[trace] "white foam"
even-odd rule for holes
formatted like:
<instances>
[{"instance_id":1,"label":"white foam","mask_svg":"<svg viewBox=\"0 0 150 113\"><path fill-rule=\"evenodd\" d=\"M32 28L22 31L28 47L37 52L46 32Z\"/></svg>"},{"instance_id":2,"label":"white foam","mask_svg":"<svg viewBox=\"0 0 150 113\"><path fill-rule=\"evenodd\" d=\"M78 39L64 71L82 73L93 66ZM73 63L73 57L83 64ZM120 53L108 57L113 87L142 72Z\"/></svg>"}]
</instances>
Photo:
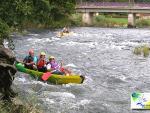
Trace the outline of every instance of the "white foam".
<instances>
[{"instance_id":1,"label":"white foam","mask_svg":"<svg viewBox=\"0 0 150 113\"><path fill-rule=\"evenodd\" d=\"M8 45L9 44L8 40L4 39L3 44L5 48L9 48Z\"/></svg>"},{"instance_id":2,"label":"white foam","mask_svg":"<svg viewBox=\"0 0 150 113\"><path fill-rule=\"evenodd\" d=\"M82 100L76 103L77 104L71 104L73 105L69 108L78 108L79 110L80 106L84 106L83 107L91 102L91 100L83 99L85 100Z\"/></svg>"},{"instance_id":3,"label":"white foam","mask_svg":"<svg viewBox=\"0 0 150 113\"><path fill-rule=\"evenodd\" d=\"M53 99L46 98L45 101L49 103L50 104L54 104L55 103Z\"/></svg>"},{"instance_id":4,"label":"white foam","mask_svg":"<svg viewBox=\"0 0 150 113\"><path fill-rule=\"evenodd\" d=\"M49 86L49 84L39 81L36 81L34 80L30 83L33 84L39 84L43 86Z\"/></svg>"},{"instance_id":5,"label":"white foam","mask_svg":"<svg viewBox=\"0 0 150 113\"><path fill-rule=\"evenodd\" d=\"M56 40L61 40L61 38L53 37L50 38L55 41Z\"/></svg>"},{"instance_id":6,"label":"white foam","mask_svg":"<svg viewBox=\"0 0 150 113\"><path fill-rule=\"evenodd\" d=\"M77 66L72 63L70 64L65 65L65 67L72 67L76 68Z\"/></svg>"},{"instance_id":7,"label":"white foam","mask_svg":"<svg viewBox=\"0 0 150 113\"><path fill-rule=\"evenodd\" d=\"M36 39L34 38L30 38L26 40L29 41L33 44L38 43L38 42L42 44L42 43L47 42L51 42L53 41L49 38Z\"/></svg>"},{"instance_id":8,"label":"white foam","mask_svg":"<svg viewBox=\"0 0 150 113\"><path fill-rule=\"evenodd\" d=\"M65 92L52 92L44 91L43 95L47 97L51 96L55 97L68 98L75 98L75 95L71 93Z\"/></svg>"},{"instance_id":9,"label":"white foam","mask_svg":"<svg viewBox=\"0 0 150 113\"><path fill-rule=\"evenodd\" d=\"M126 80L127 77L122 74L123 75L117 76L119 75L110 75L110 77L114 77L123 81L127 81Z\"/></svg>"},{"instance_id":10,"label":"white foam","mask_svg":"<svg viewBox=\"0 0 150 113\"><path fill-rule=\"evenodd\" d=\"M86 55L88 54L84 52L81 54Z\"/></svg>"},{"instance_id":11,"label":"white foam","mask_svg":"<svg viewBox=\"0 0 150 113\"><path fill-rule=\"evenodd\" d=\"M39 34L27 34L30 36L39 36Z\"/></svg>"},{"instance_id":12,"label":"white foam","mask_svg":"<svg viewBox=\"0 0 150 113\"><path fill-rule=\"evenodd\" d=\"M96 47L98 44L97 42L84 42L86 43L82 42L84 43L80 42L76 42L70 41L71 42L67 42L61 43L61 45L70 46L78 46L76 45L81 46L86 46L92 48Z\"/></svg>"},{"instance_id":13,"label":"white foam","mask_svg":"<svg viewBox=\"0 0 150 113\"><path fill-rule=\"evenodd\" d=\"M38 39L32 38L28 38L27 41L39 42L40 41L44 39Z\"/></svg>"},{"instance_id":14,"label":"white foam","mask_svg":"<svg viewBox=\"0 0 150 113\"><path fill-rule=\"evenodd\" d=\"M26 83L26 79L22 77L21 78L17 78L17 80L24 83L25 81Z\"/></svg>"},{"instance_id":15,"label":"white foam","mask_svg":"<svg viewBox=\"0 0 150 113\"><path fill-rule=\"evenodd\" d=\"M81 100L78 104L79 105L85 105L90 103L91 101L92 100L83 99L85 100Z\"/></svg>"},{"instance_id":16,"label":"white foam","mask_svg":"<svg viewBox=\"0 0 150 113\"><path fill-rule=\"evenodd\" d=\"M125 41L125 42L119 43L119 45L125 45L125 46L130 45L130 46L138 46L139 44L138 42L130 42L130 41ZM141 44L141 43L140 44Z\"/></svg>"},{"instance_id":17,"label":"white foam","mask_svg":"<svg viewBox=\"0 0 150 113\"><path fill-rule=\"evenodd\" d=\"M73 46L76 45L81 44L77 42L70 41L70 42L61 43L61 45Z\"/></svg>"}]
</instances>

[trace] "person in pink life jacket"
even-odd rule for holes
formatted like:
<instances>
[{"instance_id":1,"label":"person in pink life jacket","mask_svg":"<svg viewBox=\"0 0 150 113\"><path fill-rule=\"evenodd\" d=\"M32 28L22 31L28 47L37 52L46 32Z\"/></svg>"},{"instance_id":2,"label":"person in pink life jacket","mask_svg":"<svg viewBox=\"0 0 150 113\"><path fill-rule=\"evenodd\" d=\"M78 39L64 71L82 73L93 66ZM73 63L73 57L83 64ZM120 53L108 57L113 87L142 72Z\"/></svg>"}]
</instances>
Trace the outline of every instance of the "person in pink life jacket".
<instances>
[{"instance_id":1,"label":"person in pink life jacket","mask_svg":"<svg viewBox=\"0 0 150 113\"><path fill-rule=\"evenodd\" d=\"M71 70L70 72L69 70L62 67L62 62L60 66L56 61L54 56L50 56L49 58L49 62L47 62L47 70L51 71L53 75L54 74L67 75L69 76L71 74Z\"/></svg>"}]
</instances>

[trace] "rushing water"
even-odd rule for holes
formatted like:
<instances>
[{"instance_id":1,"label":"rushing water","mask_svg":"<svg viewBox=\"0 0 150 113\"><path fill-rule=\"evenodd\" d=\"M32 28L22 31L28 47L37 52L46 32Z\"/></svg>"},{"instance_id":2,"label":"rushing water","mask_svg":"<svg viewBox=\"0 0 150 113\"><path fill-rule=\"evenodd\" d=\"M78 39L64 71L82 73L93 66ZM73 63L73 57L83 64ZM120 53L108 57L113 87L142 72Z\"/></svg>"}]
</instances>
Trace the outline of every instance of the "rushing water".
<instances>
[{"instance_id":1,"label":"rushing water","mask_svg":"<svg viewBox=\"0 0 150 113\"><path fill-rule=\"evenodd\" d=\"M41 106L45 113L130 113L128 112L137 113L149 113L149 111L132 111L130 108L130 94L135 91L149 92L150 88L150 59L139 56L134 55L132 51L135 46L143 44L150 44L150 29L123 29L101 28L90 28L84 27L82 28L73 28L71 29L75 34L61 39L56 37L56 32L47 30L41 31L33 31L29 34L24 36L14 36L13 40L15 45L15 52L18 59L23 59L28 52L29 48L34 48L36 56L41 51L45 51L48 55L52 55L56 57L58 61L63 61L65 65L69 67L72 71L80 74L85 75L86 79L83 84L78 84L56 85L49 84L34 80L27 75L19 72L16 75L14 83L19 90L22 98L30 98L35 105Z\"/></svg>"}]
</instances>

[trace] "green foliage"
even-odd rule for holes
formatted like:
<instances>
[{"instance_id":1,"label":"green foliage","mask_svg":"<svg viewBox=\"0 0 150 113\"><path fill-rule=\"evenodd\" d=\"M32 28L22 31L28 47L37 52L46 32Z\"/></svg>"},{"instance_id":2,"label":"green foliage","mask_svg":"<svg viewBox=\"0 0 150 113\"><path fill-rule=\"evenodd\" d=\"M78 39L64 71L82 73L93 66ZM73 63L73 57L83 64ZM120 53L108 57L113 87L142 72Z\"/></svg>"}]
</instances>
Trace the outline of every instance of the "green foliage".
<instances>
[{"instance_id":1,"label":"green foliage","mask_svg":"<svg viewBox=\"0 0 150 113\"><path fill-rule=\"evenodd\" d=\"M142 20L137 20L136 22L136 26L139 27L149 27L150 25L150 20L148 19L144 19Z\"/></svg>"},{"instance_id":2,"label":"green foliage","mask_svg":"<svg viewBox=\"0 0 150 113\"><path fill-rule=\"evenodd\" d=\"M128 2L130 1L129 0L77 0L78 2L82 2L80 1L85 2L104 2L102 1L107 2ZM150 2L149 0L130 0L131 1L138 2Z\"/></svg>"},{"instance_id":3,"label":"green foliage","mask_svg":"<svg viewBox=\"0 0 150 113\"><path fill-rule=\"evenodd\" d=\"M127 25L127 18L112 18L111 16L107 16L107 17L104 15L98 15L97 17L96 15L93 21L94 25L95 26L110 27L123 27Z\"/></svg>"},{"instance_id":4,"label":"green foliage","mask_svg":"<svg viewBox=\"0 0 150 113\"><path fill-rule=\"evenodd\" d=\"M71 25L74 26L81 26L82 24L82 15L80 14L72 14L71 17Z\"/></svg>"},{"instance_id":5,"label":"green foliage","mask_svg":"<svg viewBox=\"0 0 150 113\"><path fill-rule=\"evenodd\" d=\"M39 0L37 1L33 0L33 15L31 16L32 20L31 21L36 24L44 24L46 26L54 27L61 26L61 24L63 24L67 23L68 20L69 22L69 15L74 11L75 5L75 0L64 0L66 1L62 0ZM56 23L57 25L54 24Z\"/></svg>"},{"instance_id":6,"label":"green foliage","mask_svg":"<svg viewBox=\"0 0 150 113\"><path fill-rule=\"evenodd\" d=\"M139 55L143 55L144 57L148 57L150 53L150 47L147 45L143 45L141 46L135 47L133 51L134 54Z\"/></svg>"},{"instance_id":7,"label":"green foliage","mask_svg":"<svg viewBox=\"0 0 150 113\"><path fill-rule=\"evenodd\" d=\"M5 0L5 2L2 2L0 5L0 18L7 23L10 27L13 26L22 26L23 23L31 13L32 9L30 5L30 2L26 0Z\"/></svg>"},{"instance_id":8,"label":"green foliage","mask_svg":"<svg viewBox=\"0 0 150 113\"><path fill-rule=\"evenodd\" d=\"M129 0L82 0L83 2L87 1L88 2L104 2L102 1L107 2L129 2ZM81 2L81 0L76 0L79 1Z\"/></svg>"},{"instance_id":9,"label":"green foliage","mask_svg":"<svg viewBox=\"0 0 150 113\"><path fill-rule=\"evenodd\" d=\"M135 47L133 53L137 55L141 55L142 53L142 48L140 47Z\"/></svg>"},{"instance_id":10,"label":"green foliage","mask_svg":"<svg viewBox=\"0 0 150 113\"><path fill-rule=\"evenodd\" d=\"M2 40L4 38L8 38L9 37L10 29L9 31L9 26L4 22L0 20L0 40Z\"/></svg>"},{"instance_id":11,"label":"green foliage","mask_svg":"<svg viewBox=\"0 0 150 113\"><path fill-rule=\"evenodd\" d=\"M63 27L66 25L70 25L71 21L70 20L70 16L73 12L74 14L75 4L76 4L75 0L5 0L0 2L0 39L5 38L3 37L8 37L9 33L9 28L13 28L13 30L23 31L24 28L36 28L47 27L45 28L54 27Z\"/></svg>"},{"instance_id":12,"label":"green foliage","mask_svg":"<svg viewBox=\"0 0 150 113\"><path fill-rule=\"evenodd\" d=\"M144 57L148 57L149 55L149 51L150 53L149 49L150 49L146 44L143 48L143 55Z\"/></svg>"},{"instance_id":13,"label":"green foliage","mask_svg":"<svg viewBox=\"0 0 150 113\"><path fill-rule=\"evenodd\" d=\"M52 27L53 23L59 23L59 20L61 24L63 19L66 21L63 22L66 22L70 20L69 19L70 14L74 12L75 4L75 0L37 0L6 0L0 3L0 18L5 22L11 27L22 29L25 27L33 24L38 26L39 25L48 26ZM68 19L67 21L65 20L67 19Z\"/></svg>"},{"instance_id":14,"label":"green foliage","mask_svg":"<svg viewBox=\"0 0 150 113\"><path fill-rule=\"evenodd\" d=\"M95 21L100 22L101 21L105 21L105 19L106 19L104 15L100 15L95 17Z\"/></svg>"},{"instance_id":15,"label":"green foliage","mask_svg":"<svg viewBox=\"0 0 150 113\"><path fill-rule=\"evenodd\" d=\"M24 104L24 106L22 102L22 104L19 104L7 102L0 101L0 113L42 113L42 111L34 107L34 105L30 104L26 105L28 104Z\"/></svg>"}]
</instances>

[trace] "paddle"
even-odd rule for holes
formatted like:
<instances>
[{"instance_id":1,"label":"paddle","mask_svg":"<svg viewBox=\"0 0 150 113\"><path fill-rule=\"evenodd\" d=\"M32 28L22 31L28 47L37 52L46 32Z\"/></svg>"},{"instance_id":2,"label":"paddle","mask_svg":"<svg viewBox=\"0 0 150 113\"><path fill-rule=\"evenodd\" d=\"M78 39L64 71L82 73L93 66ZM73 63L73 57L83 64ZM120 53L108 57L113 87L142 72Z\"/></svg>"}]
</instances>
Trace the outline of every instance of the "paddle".
<instances>
[{"instance_id":1,"label":"paddle","mask_svg":"<svg viewBox=\"0 0 150 113\"><path fill-rule=\"evenodd\" d=\"M48 80L49 77L52 76L51 72L47 72L43 74L41 78L43 78L41 79L45 81Z\"/></svg>"},{"instance_id":2,"label":"paddle","mask_svg":"<svg viewBox=\"0 0 150 113\"><path fill-rule=\"evenodd\" d=\"M24 64L24 62L18 59L15 60L16 63L20 63Z\"/></svg>"}]
</instances>

